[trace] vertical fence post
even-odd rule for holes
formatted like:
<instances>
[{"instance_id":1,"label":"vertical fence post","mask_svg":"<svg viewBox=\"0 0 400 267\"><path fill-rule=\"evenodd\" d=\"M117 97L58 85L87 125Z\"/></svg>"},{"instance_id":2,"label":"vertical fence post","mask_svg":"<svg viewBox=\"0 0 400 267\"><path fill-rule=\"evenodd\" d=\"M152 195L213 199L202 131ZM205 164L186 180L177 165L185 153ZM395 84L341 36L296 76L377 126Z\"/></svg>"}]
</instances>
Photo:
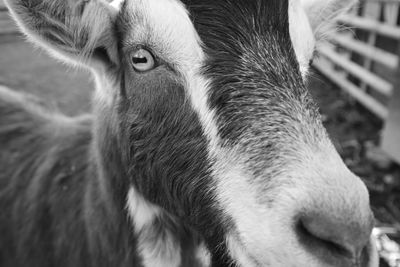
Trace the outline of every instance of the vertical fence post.
<instances>
[{"instance_id":1,"label":"vertical fence post","mask_svg":"<svg viewBox=\"0 0 400 267\"><path fill-rule=\"evenodd\" d=\"M394 77L394 88L393 95L390 100L389 107L389 115L385 122L385 125L382 136L382 148L396 161L400 164L400 65L399 63ZM400 40L398 40L397 56L400 57Z\"/></svg>"}]
</instances>

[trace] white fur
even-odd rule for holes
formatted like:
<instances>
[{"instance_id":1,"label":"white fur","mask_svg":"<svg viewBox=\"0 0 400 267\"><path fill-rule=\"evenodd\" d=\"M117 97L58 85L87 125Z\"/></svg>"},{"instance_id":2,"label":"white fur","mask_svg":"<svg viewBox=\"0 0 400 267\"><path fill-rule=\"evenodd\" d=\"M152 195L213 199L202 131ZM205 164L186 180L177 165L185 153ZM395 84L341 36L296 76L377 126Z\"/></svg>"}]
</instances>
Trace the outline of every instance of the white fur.
<instances>
[{"instance_id":1,"label":"white fur","mask_svg":"<svg viewBox=\"0 0 400 267\"><path fill-rule=\"evenodd\" d=\"M157 0L133 0L128 3L128 8L135 14L140 13L146 20L145 25L136 25L136 30L133 34L132 39L139 43L150 43L153 49L157 51L157 55L162 57L176 68L181 73L192 100L198 111L203 108L198 114L208 114L206 102L206 89L205 80L197 73L204 57L199 38L189 18L186 10L182 4L175 0L165 0L161 1ZM211 261L209 253L205 247L201 244L195 251L198 258L204 266L209 266ZM213 134L217 133L216 127L210 121L211 116L202 116L203 126L206 125L204 130ZM165 259L160 258L159 261L164 263L159 265L149 264L144 266L174 266Z\"/></svg>"},{"instance_id":2,"label":"white fur","mask_svg":"<svg viewBox=\"0 0 400 267\"><path fill-rule=\"evenodd\" d=\"M257 265L249 256L245 248L242 246L240 244L233 234L230 234L226 239L227 245L230 252L232 258L236 260L242 267L254 267Z\"/></svg>"},{"instance_id":3,"label":"white fur","mask_svg":"<svg viewBox=\"0 0 400 267\"><path fill-rule=\"evenodd\" d=\"M134 229L138 239L138 249L143 260L144 267L156 267L160 266L179 267L181 263L181 248L178 240L175 239L174 234L167 229L164 229L164 235L158 238L154 235L157 233L153 227L154 220L163 213L160 208L150 203L146 200L133 188L128 191L127 208L134 225Z\"/></svg>"},{"instance_id":4,"label":"white fur","mask_svg":"<svg viewBox=\"0 0 400 267\"><path fill-rule=\"evenodd\" d=\"M197 260L198 260L202 267L207 267L211 266L211 255L204 243L201 243L195 250L195 256Z\"/></svg>"},{"instance_id":5,"label":"white fur","mask_svg":"<svg viewBox=\"0 0 400 267\"><path fill-rule=\"evenodd\" d=\"M303 79L307 76L309 68L309 63L313 56L316 44L316 41L320 41L325 36L332 32L335 27L334 17L342 13L355 4L356 0L289 0L289 21L290 33L294 49L299 63L300 69Z\"/></svg>"},{"instance_id":6,"label":"white fur","mask_svg":"<svg viewBox=\"0 0 400 267\"><path fill-rule=\"evenodd\" d=\"M122 5L125 1L126 0L115 0L111 2L110 5L111 6L118 11L120 10Z\"/></svg>"},{"instance_id":7,"label":"white fur","mask_svg":"<svg viewBox=\"0 0 400 267\"><path fill-rule=\"evenodd\" d=\"M298 0L289 0L289 26L290 34L293 46L299 63L300 71L302 75L303 79L305 79L308 73L309 65L310 60L312 59L315 47L315 40L309 21L305 12L303 8Z\"/></svg>"},{"instance_id":8,"label":"white fur","mask_svg":"<svg viewBox=\"0 0 400 267\"><path fill-rule=\"evenodd\" d=\"M365 221L369 218L368 195L365 187L359 179L349 172L333 148L328 146L322 150L327 154L321 154L306 150L300 157L305 159L303 163L288 169L285 176L273 178L285 184L268 192L275 201L271 208L257 197L257 184L247 184L243 178L250 176L243 172L239 166L230 166L226 169L220 169L219 198L224 204L224 210L234 218L236 229L228 235L227 242L231 252L243 267L262 266L272 266L276 267L285 266L296 266L321 267L327 265L305 251L296 238L292 223L293 215L298 213L302 208L315 206L321 209L326 209L334 214L342 214L343 220L354 223ZM326 165L330 167L327 173ZM252 260L257 259L257 264ZM372 262L370 266L375 266Z\"/></svg>"},{"instance_id":9,"label":"white fur","mask_svg":"<svg viewBox=\"0 0 400 267\"><path fill-rule=\"evenodd\" d=\"M127 206L130 215L133 221L135 228L135 232L139 233L143 228L147 226L152 224L156 217L160 216L161 212L160 208L150 203L141 196L138 192L131 188L128 193Z\"/></svg>"}]
</instances>

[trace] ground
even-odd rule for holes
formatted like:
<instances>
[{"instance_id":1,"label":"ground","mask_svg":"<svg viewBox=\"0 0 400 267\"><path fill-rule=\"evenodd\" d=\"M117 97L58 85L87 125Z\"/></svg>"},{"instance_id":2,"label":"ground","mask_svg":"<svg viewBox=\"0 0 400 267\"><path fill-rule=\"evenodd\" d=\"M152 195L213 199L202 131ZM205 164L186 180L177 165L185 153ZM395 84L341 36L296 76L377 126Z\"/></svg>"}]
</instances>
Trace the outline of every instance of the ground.
<instances>
[{"instance_id":1,"label":"ground","mask_svg":"<svg viewBox=\"0 0 400 267\"><path fill-rule=\"evenodd\" d=\"M400 167L389 160L379 149L380 132L382 128L382 122L314 71L308 83L311 91L315 99L319 104L325 125L336 147L351 170L361 177L365 182L370 190L372 206L379 225L387 225L400 229ZM90 95L93 88L89 73L81 70L74 70L51 58L47 54L27 43L20 36L14 35L0 36L0 85L4 85L14 89L24 91L38 95L58 107L63 112L69 115L76 115L90 110ZM399 240L399 236L393 235L392 238Z\"/></svg>"}]
</instances>

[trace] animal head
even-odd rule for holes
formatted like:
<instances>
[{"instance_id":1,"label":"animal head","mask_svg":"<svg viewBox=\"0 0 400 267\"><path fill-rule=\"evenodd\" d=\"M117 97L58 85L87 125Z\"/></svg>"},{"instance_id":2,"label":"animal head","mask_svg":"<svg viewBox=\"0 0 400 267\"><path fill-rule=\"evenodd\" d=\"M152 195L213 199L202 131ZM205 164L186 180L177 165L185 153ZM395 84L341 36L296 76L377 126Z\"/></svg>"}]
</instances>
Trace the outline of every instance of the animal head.
<instances>
[{"instance_id":1,"label":"animal head","mask_svg":"<svg viewBox=\"0 0 400 267\"><path fill-rule=\"evenodd\" d=\"M163 212L192 228L201 235L211 253L213 265L263 266L376 266L376 260L370 234L373 223L367 191L362 181L348 170L332 145L322 125L319 113L305 87L309 64L322 29L331 24L330 18L354 3L343 0L318 1L310 0L131 0L108 2L97 0L41 1L16 0L7 2L23 31L36 43L44 47L58 58L92 70L96 80L95 105L99 131L107 124L107 135L98 134L100 145L109 137L119 141L117 155L125 166L123 182L129 184L128 209L138 230Z\"/></svg>"}]
</instances>

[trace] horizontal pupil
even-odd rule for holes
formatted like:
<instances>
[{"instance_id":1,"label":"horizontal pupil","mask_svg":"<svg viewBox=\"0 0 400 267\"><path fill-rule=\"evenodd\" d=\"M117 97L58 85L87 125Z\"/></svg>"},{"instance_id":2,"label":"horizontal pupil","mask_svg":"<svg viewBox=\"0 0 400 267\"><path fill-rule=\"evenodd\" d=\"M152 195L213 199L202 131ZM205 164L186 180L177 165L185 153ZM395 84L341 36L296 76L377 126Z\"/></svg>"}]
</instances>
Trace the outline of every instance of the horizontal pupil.
<instances>
[{"instance_id":1,"label":"horizontal pupil","mask_svg":"<svg viewBox=\"0 0 400 267\"><path fill-rule=\"evenodd\" d=\"M140 64L147 63L147 58L145 57L133 57L132 60L134 64Z\"/></svg>"}]
</instances>

